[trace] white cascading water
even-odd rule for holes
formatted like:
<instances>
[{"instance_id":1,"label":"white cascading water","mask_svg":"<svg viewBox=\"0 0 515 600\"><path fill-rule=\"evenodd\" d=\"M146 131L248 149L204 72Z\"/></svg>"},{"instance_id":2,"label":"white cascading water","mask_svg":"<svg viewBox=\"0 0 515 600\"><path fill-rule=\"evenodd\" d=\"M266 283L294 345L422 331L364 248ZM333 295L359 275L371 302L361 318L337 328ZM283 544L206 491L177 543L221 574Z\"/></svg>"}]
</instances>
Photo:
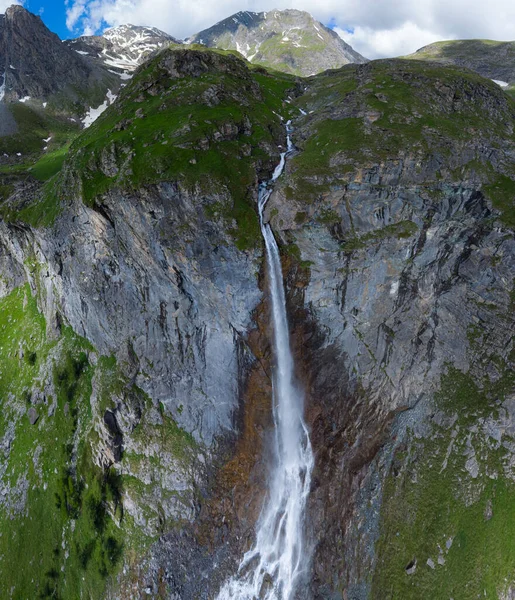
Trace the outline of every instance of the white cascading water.
<instances>
[{"instance_id":1,"label":"white cascading water","mask_svg":"<svg viewBox=\"0 0 515 600\"><path fill-rule=\"evenodd\" d=\"M262 233L265 241L272 310L275 359L275 366L273 374L273 415L275 427L274 448L274 460L270 474L269 491L257 525L255 546L245 554L236 575L226 583L219 593L218 600L236 599L241 600L292 600L297 586L309 563L309 552L304 544L304 514L310 487L314 459L308 431L303 417L304 401L302 392L295 383L294 364L290 347L285 296L279 250L270 226L263 220L263 211L272 191L271 186L283 172L286 156L293 148L287 123L288 144L287 151L281 154L281 159L270 182L261 185L259 192L259 212Z\"/></svg>"},{"instance_id":2,"label":"white cascading water","mask_svg":"<svg viewBox=\"0 0 515 600\"><path fill-rule=\"evenodd\" d=\"M6 78L6 74L5 71L2 77L2 83L0 86L0 101L2 101L5 95Z\"/></svg>"}]
</instances>

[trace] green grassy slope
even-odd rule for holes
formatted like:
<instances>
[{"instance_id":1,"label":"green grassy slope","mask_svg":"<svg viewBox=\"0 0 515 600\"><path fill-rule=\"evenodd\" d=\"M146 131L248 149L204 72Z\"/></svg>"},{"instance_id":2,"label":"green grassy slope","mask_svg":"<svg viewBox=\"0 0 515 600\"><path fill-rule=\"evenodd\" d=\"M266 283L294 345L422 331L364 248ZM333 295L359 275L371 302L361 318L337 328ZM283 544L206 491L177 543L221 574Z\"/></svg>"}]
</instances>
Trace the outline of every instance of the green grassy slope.
<instances>
[{"instance_id":1,"label":"green grassy slope","mask_svg":"<svg viewBox=\"0 0 515 600\"><path fill-rule=\"evenodd\" d=\"M255 211L249 205L251 191L255 184L258 164L271 164L278 142L284 135L279 115L287 117L291 109L282 103L287 90L295 86L293 78L280 74L270 74L262 69L250 69L232 53L200 49L186 50L167 50L144 67L124 91L119 101L73 143L68 164L81 180L84 202L92 204L98 196L114 187L133 189L162 181L177 181L187 189L199 189L206 194L226 191L233 199L233 206L225 210L227 217L236 221L235 239L239 247L246 248L256 243L259 233ZM167 71L168 60L187 61L200 60L205 66L203 72L193 77L171 76Z\"/></svg>"},{"instance_id":2,"label":"green grassy slope","mask_svg":"<svg viewBox=\"0 0 515 600\"><path fill-rule=\"evenodd\" d=\"M26 598L77 598L83 589L97 598L103 591L108 574L112 572L119 558L122 544L118 530L106 513L108 492L112 505L118 489L109 476L93 466L89 454L88 432L91 426L91 409L89 402L93 369L88 360L89 345L66 328L58 341L47 339L45 320L38 311L35 299L26 285L0 301L0 395L2 399L0 430L4 436L8 430L13 434L1 480L2 485L11 487L8 505L0 505L0 553L4 557L0 564L0 596ZM40 419L33 425L29 424L28 409L36 410Z\"/></svg>"},{"instance_id":3,"label":"green grassy slope","mask_svg":"<svg viewBox=\"0 0 515 600\"><path fill-rule=\"evenodd\" d=\"M93 205L98 197L114 188L131 190L162 181L175 181L187 189L195 189L207 194L226 194L232 198L232 206L219 207L228 220L237 222L233 233L238 247L245 249L255 245L260 235L256 212L249 202L256 184L256 169L271 168L277 155L277 145L284 137L284 128L278 115L289 118L292 108L283 102L287 92L295 88L295 79L286 75L248 66L232 52L213 51L195 47L189 50L169 48L144 66L123 91L118 101L72 143L66 163L66 175L59 176L35 204L27 209L4 211L4 215L11 219L19 218L37 225L49 225L60 209L60 185L69 190L70 177L79 184L84 202ZM57 171L61 163L62 152L43 158L32 167L31 174L42 179ZM190 62L201 65L199 73L190 75L187 66ZM178 72L170 72L169 63L176 61Z\"/></svg>"},{"instance_id":4,"label":"green grassy slope","mask_svg":"<svg viewBox=\"0 0 515 600\"><path fill-rule=\"evenodd\" d=\"M141 391L127 383L113 358L100 357L93 367L91 346L65 326L58 340L47 337L45 321L27 285L0 300L0 438L3 442L0 469L0 489L7 492L0 500L0 597L76 599L82 597L93 599L104 597L106 588L127 557L141 553L151 540L122 509L122 497L127 494L141 505L149 518L156 518L145 499L153 495L153 484L146 485L136 476L123 476L114 467L100 469L93 461L93 449L98 447L98 436L94 423L108 409L113 409L113 397L122 393L142 395ZM162 425L148 423L145 411L134 432L133 445L143 444L150 438L160 438L163 452L169 452L181 463L186 463L195 442L166 415L162 415ZM145 454L132 453L122 457L122 464L136 472L138 463L148 473ZM35 424L29 424L30 409L37 411L38 418ZM95 402L92 403L92 378L97 380Z\"/></svg>"},{"instance_id":5,"label":"green grassy slope","mask_svg":"<svg viewBox=\"0 0 515 600\"><path fill-rule=\"evenodd\" d=\"M20 163L31 162L44 152L44 147L55 148L63 145L79 132L79 125L65 118L59 118L42 109L38 111L22 103L9 104L9 108L18 125L19 129L16 134L0 137L0 154L7 154L11 160L7 164L14 162ZM49 138L49 142L44 141ZM18 153L22 156L17 157Z\"/></svg>"},{"instance_id":6,"label":"green grassy slope","mask_svg":"<svg viewBox=\"0 0 515 600\"><path fill-rule=\"evenodd\" d=\"M488 436L480 429L484 420L496 420L502 412L500 406L506 399L515 382L513 374L506 365L497 363L504 375L493 385L488 381L477 383L471 373L463 373L451 367L443 377L437 404L450 421L444 426L434 424L429 438L420 438L410 434L406 444L398 449L385 488L381 516L381 535L377 547L378 560L374 578L372 598L417 600L423 598L466 600L479 597L496 598L503 592L502 581L513 581L515 557L515 488L510 465L511 456L509 435ZM478 465L478 473L474 479L467 471L466 466L472 448ZM415 573L406 574L406 567L417 561Z\"/></svg>"}]
</instances>

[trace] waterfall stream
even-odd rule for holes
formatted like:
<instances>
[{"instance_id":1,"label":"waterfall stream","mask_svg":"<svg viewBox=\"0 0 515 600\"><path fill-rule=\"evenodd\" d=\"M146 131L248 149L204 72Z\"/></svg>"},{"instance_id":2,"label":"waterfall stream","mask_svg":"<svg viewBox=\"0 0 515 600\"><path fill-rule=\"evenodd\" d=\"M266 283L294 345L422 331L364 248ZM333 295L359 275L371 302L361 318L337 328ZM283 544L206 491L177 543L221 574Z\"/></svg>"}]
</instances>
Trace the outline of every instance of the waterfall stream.
<instances>
[{"instance_id":1,"label":"waterfall stream","mask_svg":"<svg viewBox=\"0 0 515 600\"><path fill-rule=\"evenodd\" d=\"M5 94L6 80L6 73L5 71L2 77L2 83L0 86L0 103L4 98Z\"/></svg>"},{"instance_id":2,"label":"waterfall stream","mask_svg":"<svg viewBox=\"0 0 515 600\"><path fill-rule=\"evenodd\" d=\"M272 191L272 185L284 171L286 155L293 149L288 122L287 127L288 145L270 181L261 185L259 192L259 212L262 235L265 241L273 324L273 345L275 362L273 372L273 416L275 428L274 435L273 461L269 476L269 490L256 529L256 539L254 547L246 553L235 576L224 585L218 596L218 600L236 599L241 600L292 600L301 575L309 564L309 553L304 544L304 513L310 487L314 459L308 431L303 417L304 401L302 390L295 384L294 363L290 346L284 287L279 250L270 225L264 222L263 211Z\"/></svg>"}]
</instances>

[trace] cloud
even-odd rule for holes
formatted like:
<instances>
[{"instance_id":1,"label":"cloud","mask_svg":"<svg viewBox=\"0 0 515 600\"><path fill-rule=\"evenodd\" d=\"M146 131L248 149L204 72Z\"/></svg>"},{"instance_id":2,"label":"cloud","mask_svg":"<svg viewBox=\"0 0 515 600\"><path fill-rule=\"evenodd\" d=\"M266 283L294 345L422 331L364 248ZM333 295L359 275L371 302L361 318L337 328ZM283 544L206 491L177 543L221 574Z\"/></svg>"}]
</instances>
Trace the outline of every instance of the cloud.
<instances>
[{"instance_id":1,"label":"cloud","mask_svg":"<svg viewBox=\"0 0 515 600\"><path fill-rule=\"evenodd\" d=\"M482 0L378 0L216 0L110 0L69 0L67 11L67 22L69 29L75 33L97 32L107 26L114 26L126 23L155 26L179 38L187 37L241 10L258 11L291 8L309 11L323 23L333 23L344 38L359 51L370 58L407 54L430 42L443 39L483 38L498 39L515 39L515 2L511 0L490 0L487 10Z\"/></svg>"},{"instance_id":2,"label":"cloud","mask_svg":"<svg viewBox=\"0 0 515 600\"><path fill-rule=\"evenodd\" d=\"M73 4L66 9L66 25L69 30L73 30L81 18L87 14L87 0L76 0Z\"/></svg>"},{"instance_id":3,"label":"cloud","mask_svg":"<svg viewBox=\"0 0 515 600\"><path fill-rule=\"evenodd\" d=\"M24 4L24 0L0 0L0 14L4 14L6 9L10 6L15 5L22 5Z\"/></svg>"},{"instance_id":4,"label":"cloud","mask_svg":"<svg viewBox=\"0 0 515 600\"><path fill-rule=\"evenodd\" d=\"M411 22L407 22L398 27L390 29L379 29L375 30L369 27L356 26L353 32L345 31L338 27L333 28L337 34L362 55L371 58L380 58L407 55L425 45L454 36L445 36L435 32L423 29Z\"/></svg>"}]
</instances>

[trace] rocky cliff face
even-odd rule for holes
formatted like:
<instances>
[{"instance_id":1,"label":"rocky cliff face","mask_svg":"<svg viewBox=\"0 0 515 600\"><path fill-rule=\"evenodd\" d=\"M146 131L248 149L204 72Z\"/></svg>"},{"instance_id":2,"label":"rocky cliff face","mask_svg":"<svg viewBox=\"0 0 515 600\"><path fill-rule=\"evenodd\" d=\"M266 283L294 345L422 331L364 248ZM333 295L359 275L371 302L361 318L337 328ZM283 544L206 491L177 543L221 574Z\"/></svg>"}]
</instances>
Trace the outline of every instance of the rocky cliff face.
<instances>
[{"instance_id":1,"label":"rocky cliff face","mask_svg":"<svg viewBox=\"0 0 515 600\"><path fill-rule=\"evenodd\" d=\"M266 488L267 445L271 432L269 319L262 251L255 208L258 182L269 177L285 143L283 119L293 119L295 150L268 204L267 215L281 245L297 371L307 393L307 415L316 457L307 521L313 561L299 598L431 598L509 597L514 584L511 559L513 472L513 292L514 103L498 86L473 73L406 61L383 61L349 66L304 81L252 67L228 52L168 49L141 67L113 105L73 143L62 170L46 186L25 180L2 204L4 219L0 224L0 392L3 403L0 437L5 466L0 468L0 553L8 557L0 582L2 595L133 598L212 598L248 548ZM38 555L41 566L29 580L15 564L28 565ZM36 537L42 515L53 515L47 532Z\"/></svg>"},{"instance_id":2,"label":"rocky cliff face","mask_svg":"<svg viewBox=\"0 0 515 600\"><path fill-rule=\"evenodd\" d=\"M464 599L484 588L497 598L510 591L509 564L503 557L510 544L500 531L505 524L507 490L512 490L512 314L514 242L509 209L499 214L496 190L511 172L512 141L513 103L493 84L469 74L391 61L319 76L295 102L306 114L294 120L297 150L268 205L268 214L283 245L298 369L308 394L308 412L317 460L308 521L314 552L310 584L298 596L309 598L429 598L435 589ZM248 469L254 492L231 470L232 503L224 502L226 478L222 477L216 509L200 515L196 535L183 544L170 534L155 547L146 582L150 586L159 572L179 597L203 597L237 565L226 557L228 546L237 557L249 544L249 510L262 487L262 465L256 456L250 461L243 441L234 454ZM196 545L206 526L215 528L216 573ZM475 564L484 556L484 545L475 539L477 529L494 550L470 579L464 572L464 562ZM250 387L246 407L254 422L266 427L267 421L255 408ZM205 581L187 577L191 569L209 573ZM448 129L458 118L477 127ZM488 115L488 126L478 127L480 119ZM508 580L492 575L499 568ZM499 134L507 144L494 141Z\"/></svg>"},{"instance_id":3,"label":"rocky cliff face","mask_svg":"<svg viewBox=\"0 0 515 600\"><path fill-rule=\"evenodd\" d=\"M208 52L165 52L139 72L123 92L123 97L73 149L53 195L32 183L32 205L28 208L29 185L10 197L8 222L1 223L4 310L8 321L14 319L22 339L10 340L8 353L16 347L18 371L27 361L27 373L1 387L8 404L2 418L2 436L7 477L12 469L20 469L20 477L3 489L9 503L2 514L2 531L8 531L11 515L25 515L29 523L39 505L54 516L55 531L35 545L35 551L44 553L44 567L33 581L23 581L21 570L13 570L1 585L4 595L13 589L30 596L42 591L74 597L84 576L86 587L101 596L109 575L118 571L121 545L138 554L163 532L185 525L196 516L217 456L225 455L228 440L233 440L247 374L257 360L248 348L245 335L252 327L252 314L262 298L258 283L261 255L257 217L252 207L259 181L275 164L285 134L277 112L285 90L296 86L292 80L277 81L264 72L252 74L240 59ZM41 476L23 468L18 459L26 443L40 451ZM53 555L49 544L59 530L64 532L63 554ZM26 486L37 480L45 487L37 501L26 495ZM121 586L128 585L139 565L128 561ZM46 437L56 435L56 456L46 451ZM154 172L140 169L155 151ZM70 576L53 575L61 563L68 564ZM30 322L38 321L37 337L31 337ZM50 202L55 206L53 223L47 219ZM56 477L47 474L48 464L57 465ZM110 142L96 146L102 136L114 136ZM71 531L70 518L79 523ZM195 98L194 118L189 109ZM13 509L10 499L20 497ZM118 484L123 479L123 500Z\"/></svg>"},{"instance_id":4,"label":"rocky cliff face","mask_svg":"<svg viewBox=\"0 0 515 600\"><path fill-rule=\"evenodd\" d=\"M109 87L116 89L117 78L105 70L91 65L80 55L63 45L59 37L49 31L38 16L32 14L20 6L11 6L0 18L0 72L4 77L4 102L15 102L20 100L36 102L39 107L42 102L50 103L49 109L65 110L76 113L95 102L101 103Z\"/></svg>"},{"instance_id":5,"label":"rocky cliff face","mask_svg":"<svg viewBox=\"0 0 515 600\"><path fill-rule=\"evenodd\" d=\"M348 69L348 82L344 74L321 76L299 101L307 115L297 121L294 138L299 149L268 208L271 220L289 248L294 245L301 266L309 272L308 281L293 293L296 276L292 273L292 304L299 307L295 322L301 368L312 400L310 410L317 465L309 522L317 543L314 555L314 597L331 597L340 589L350 598L429 598L435 589L456 597L475 596L485 586L495 598L508 585L490 576L495 568L508 569L496 549L474 573L474 579L463 581L462 561L477 561L485 549L472 541L476 526L495 545L503 518L487 527L481 513L494 503L501 515L506 508L500 489L511 488L512 434L500 424L510 422L513 387L512 362L514 238L509 226L513 212L496 213L491 193L512 170L513 103L495 85L458 72L383 61ZM462 120L477 127L450 130L449 124ZM507 142L500 145L495 141L498 134ZM489 118L481 128L481 114Z\"/></svg>"},{"instance_id":6,"label":"rocky cliff face","mask_svg":"<svg viewBox=\"0 0 515 600\"><path fill-rule=\"evenodd\" d=\"M188 42L199 43L211 47L236 50L251 62L298 75L309 76L328 69L336 68L349 63L362 63L367 60L356 52L335 33L317 21L308 13L296 10L274 11L264 13L240 12L195 35Z\"/></svg>"}]
</instances>

